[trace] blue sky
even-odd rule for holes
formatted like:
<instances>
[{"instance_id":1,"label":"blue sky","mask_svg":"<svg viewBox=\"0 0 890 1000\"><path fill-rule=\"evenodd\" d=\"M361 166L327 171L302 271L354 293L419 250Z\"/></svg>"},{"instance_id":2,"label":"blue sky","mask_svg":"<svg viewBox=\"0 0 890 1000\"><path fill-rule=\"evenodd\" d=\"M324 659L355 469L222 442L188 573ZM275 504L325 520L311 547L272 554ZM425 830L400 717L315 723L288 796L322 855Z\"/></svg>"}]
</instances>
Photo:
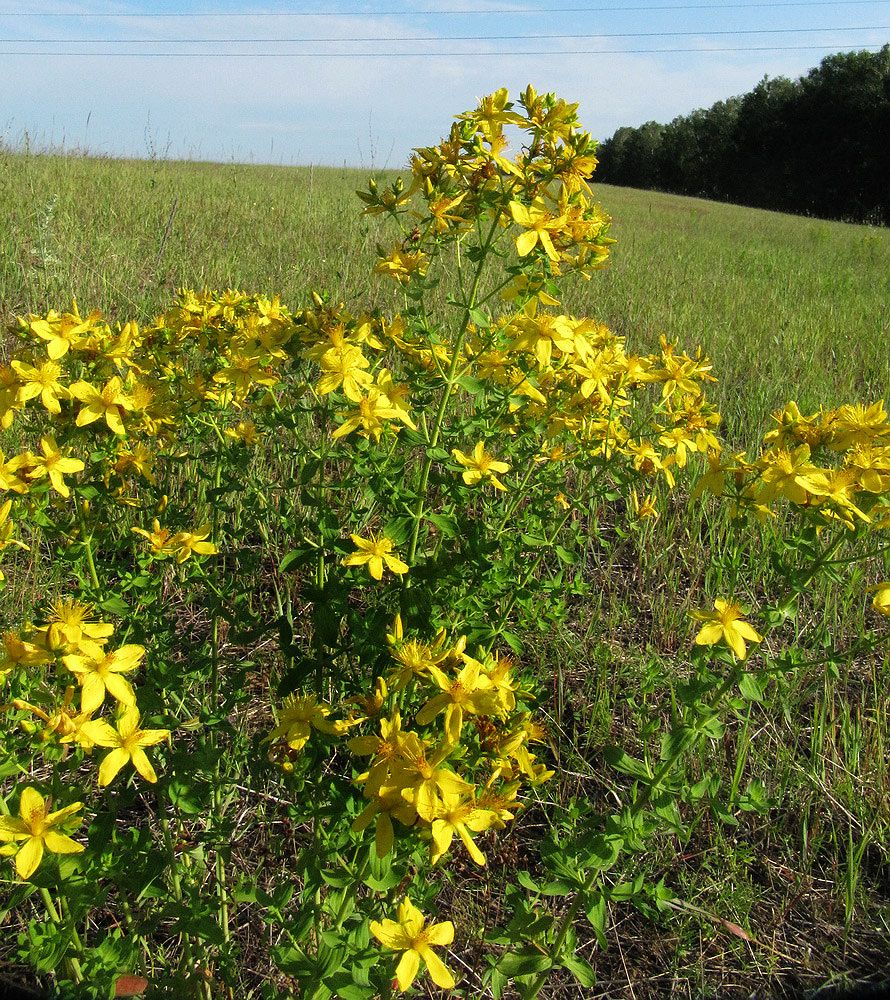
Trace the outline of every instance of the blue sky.
<instances>
[{"instance_id":1,"label":"blue sky","mask_svg":"<svg viewBox=\"0 0 890 1000\"><path fill-rule=\"evenodd\" d=\"M0 85L5 98L0 123L0 139L15 144L26 132L33 146L77 148L113 155L389 167L405 165L412 147L438 141L454 114L473 106L480 96L506 84L514 93L529 83L581 103L581 120L594 135L604 139L619 126L670 118L751 88L765 75L799 76L829 52L886 43L890 32L890 1L795 4L689 0L683 9L682 0L448 0L381 0L347 3L336 0L125 0L103 4L92 0L0 0ZM631 51L684 48L682 52ZM704 51L739 47L747 51Z\"/></svg>"}]
</instances>

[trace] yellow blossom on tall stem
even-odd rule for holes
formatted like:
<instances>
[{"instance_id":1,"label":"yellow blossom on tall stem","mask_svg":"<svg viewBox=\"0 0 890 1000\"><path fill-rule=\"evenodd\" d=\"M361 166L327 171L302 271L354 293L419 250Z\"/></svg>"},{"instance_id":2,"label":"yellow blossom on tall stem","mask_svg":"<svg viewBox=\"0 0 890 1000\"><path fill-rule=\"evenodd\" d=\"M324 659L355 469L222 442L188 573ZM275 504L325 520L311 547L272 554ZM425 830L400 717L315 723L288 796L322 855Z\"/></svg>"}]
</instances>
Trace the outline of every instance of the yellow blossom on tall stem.
<instances>
[{"instance_id":1,"label":"yellow blossom on tall stem","mask_svg":"<svg viewBox=\"0 0 890 1000\"><path fill-rule=\"evenodd\" d=\"M120 378L114 375L100 391L85 381L78 381L70 387L70 394L84 404L79 411L76 420L77 426L85 426L104 417L107 426L116 434L125 435L125 430L122 418L124 412L133 410L133 400L124 392Z\"/></svg>"},{"instance_id":2,"label":"yellow blossom on tall stem","mask_svg":"<svg viewBox=\"0 0 890 1000\"><path fill-rule=\"evenodd\" d=\"M161 557L173 554L173 532L168 528L161 526L159 521L156 517L152 523L151 531L134 525L130 530L134 533L141 535L148 541L153 555Z\"/></svg>"},{"instance_id":3,"label":"yellow blossom on tall stem","mask_svg":"<svg viewBox=\"0 0 890 1000\"><path fill-rule=\"evenodd\" d=\"M102 761L99 771L98 783L101 788L110 784L125 765L130 761L138 773L148 782L157 783L157 776L151 763L145 752L145 748L156 745L171 736L168 729L143 730L139 728L140 714L136 706L126 706L123 711L114 729L104 718L84 723L80 728L81 734L97 746L112 748Z\"/></svg>"},{"instance_id":4,"label":"yellow blossom on tall stem","mask_svg":"<svg viewBox=\"0 0 890 1000\"><path fill-rule=\"evenodd\" d=\"M339 736L345 734L353 723L340 720L329 720L332 710L330 706L318 700L315 695L292 695L285 702L279 715L278 724L266 738L267 742L283 738L292 750L300 750L307 742L313 729L327 735Z\"/></svg>"},{"instance_id":5,"label":"yellow blossom on tall stem","mask_svg":"<svg viewBox=\"0 0 890 1000\"><path fill-rule=\"evenodd\" d=\"M46 624L38 630L37 636L50 650L57 651L74 652L86 640L101 645L112 635L114 630L111 624L90 620L94 610L92 606L72 598L63 598L50 604Z\"/></svg>"},{"instance_id":6,"label":"yellow blossom on tall stem","mask_svg":"<svg viewBox=\"0 0 890 1000\"><path fill-rule=\"evenodd\" d=\"M414 273L425 275L428 265L428 258L422 251L412 252L396 247L385 257L380 260L374 269L375 273L386 275L394 278L402 284L408 284Z\"/></svg>"},{"instance_id":7,"label":"yellow blossom on tall stem","mask_svg":"<svg viewBox=\"0 0 890 1000\"><path fill-rule=\"evenodd\" d=\"M719 598L714 601L715 612L696 611L691 613L693 618L706 623L696 636L694 641L698 645L714 645L721 641L725 642L738 660L745 660L747 652L746 641L761 642L762 638L747 621L742 620L742 610L738 604Z\"/></svg>"},{"instance_id":8,"label":"yellow blossom on tall stem","mask_svg":"<svg viewBox=\"0 0 890 1000\"><path fill-rule=\"evenodd\" d=\"M176 533L170 540L170 549L175 555L176 561L181 564L187 560L193 555L214 555L219 552L218 547L207 540L210 534L210 525L201 525L195 532L188 532L184 531Z\"/></svg>"},{"instance_id":9,"label":"yellow blossom on tall stem","mask_svg":"<svg viewBox=\"0 0 890 1000\"><path fill-rule=\"evenodd\" d=\"M23 789L20 800L19 817L6 816L0 817L0 841L13 844L23 842L21 847L14 849L16 870L20 878L27 881L39 867L45 850L59 854L72 854L84 851L84 847L59 830L83 807L83 803L76 802L54 812L49 812L50 802L42 797L34 788L29 786ZM7 847L2 853L10 852Z\"/></svg>"},{"instance_id":10,"label":"yellow blossom on tall stem","mask_svg":"<svg viewBox=\"0 0 890 1000\"><path fill-rule=\"evenodd\" d=\"M429 699L416 715L417 722L423 726L445 711L445 734L450 743L455 744L459 742L465 714L492 716L499 713L497 694L489 678L483 671L483 665L477 660L465 655L465 664L456 677L450 677L434 666L430 671L433 682L441 689L441 693Z\"/></svg>"},{"instance_id":11,"label":"yellow blossom on tall stem","mask_svg":"<svg viewBox=\"0 0 890 1000\"><path fill-rule=\"evenodd\" d=\"M369 537L365 538L355 534L351 534L351 539L357 550L342 559L342 566L366 566L372 578L378 581L382 579L384 566L392 572L398 575L403 575L409 571L409 566L395 554L394 543L384 535L378 536L373 533L369 533Z\"/></svg>"},{"instance_id":12,"label":"yellow blossom on tall stem","mask_svg":"<svg viewBox=\"0 0 890 1000\"><path fill-rule=\"evenodd\" d=\"M454 457L465 470L462 474L463 481L468 485L474 485L485 479L489 480L495 488L503 491L507 489L497 477L495 473L507 473L511 467L506 463L495 459L493 455L486 452L483 442L479 442L470 456L457 449L453 449L452 453Z\"/></svg>"},{"instance_id":13,"label":"yellow blossom on tall stem","mask_svg":"<svg viewBox=\"0 0 890 1000\"><path fill-rule=\"evenodd\" d=\"M10 546L15 546L29 552L28 545L12 537L15 526L13 521L9 517L12 505L11 500L6 500L0 507L0 551Z\"/></svg>"},{"instance_id":14,"label":"yellow blossom on tall stem","mask_svg":"<svg viewBox=\"0 0 890 1000\"><path fill-rule=\"evenodd\" d=\"M81 712L92 712L99 708L105 699L106 692L123 705L135 707L135 694L129 681L120 675L138 668L145 654L145 648L139 645L129 644L107 653L96 643L83 639L80 644L81 655L63 655L63 665L78 677L81 684Z\"/></svg>"},{"instance_id":15,"label":"yellow blossom on tall stem","mask_svg":"<svg viewBox=\"0 0 890 1000\"><path fill-rule=\"evenodd\" d=\"M21 382L17 394L17 402L24 403L31 399L39 397L44 406L51 415L59 415L61 411L60 400L68 400L69 392L59 380L63 372L62 367L53 360L44 361L37 367L15 359L9 363Z\"/></svg>"},{"instance_id":16,"label":"yellow blossom on tall stem","mask_svg":"<svg viewBox=\"0 0 890 1000\"><path fill-rule=\"evenodd\" d=\"M446 800L444 806L431 825L431 862L434 866L450 848L455 834L459 837L473 861L483 867L486 863L486 857L473 840L470 834L483 832L494 827L504 827L503 823L495 811L480 808L473 795Z\"/></svg>"},{"instance_id":17,"label":"yellow blossom on tall stem","mask_svg":"<svg viewBox=\"0 0 890 1000\"><path fill-rule=\"evenodd\" d=\"M426 926L426 919L420 910L406 896L398 906L396 920L370 921L369 927L375 938L388 949L403 953L396 968L396 978L400 992L409 989L420 970L421 962L425 965L434 983L442 989L451 989L455 984L455 978L433 950L433 946L445 947L454 941L454 925L450 920Z\"/></svg>"},{"instance_id":18,"label":"yellow blossom on tall stem","mask_svg":"<svg viewBox=\"0 0 890 1000\"><path fill-rule=\"evenodd\" d=\"M42 455L29 455L27 463L28 467L26 475L31 479L40 479L48 476L53 489L60 495L66 499L70 497L70 489L63 479L64 475L80 472L85 468L84 462L78 459L67 456L61 451L53 435L49 434L42 437L40 443Z\"/></svg>"},{"instance_id":19,"label":"yellow blossom on tall stem","mask_svg":"<svg viewBox=\"0 0 890 1000\"><path fill-rule=\"evenodd\" d=\"M509 209L514 222L526 229L516 240L517 253L521 257L527 256L539 243L551 261L559 262L559 254L552 242L551 233L561 230L567 218L563 215L555 217L547 211L543 198L537 196L529 207L515 201L510 202Z\"/></svg>"}]
</instances>

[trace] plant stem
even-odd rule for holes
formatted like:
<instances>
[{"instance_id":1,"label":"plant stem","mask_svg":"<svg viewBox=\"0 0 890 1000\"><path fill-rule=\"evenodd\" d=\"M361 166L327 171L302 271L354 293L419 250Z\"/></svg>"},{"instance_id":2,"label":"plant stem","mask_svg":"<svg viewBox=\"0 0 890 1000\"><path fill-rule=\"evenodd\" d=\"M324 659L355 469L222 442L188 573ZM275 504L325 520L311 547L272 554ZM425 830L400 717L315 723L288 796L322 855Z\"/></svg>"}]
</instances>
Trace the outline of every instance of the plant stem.
<instances>
[{"instance_id":1,"label":"plant stem","mask_svg":"<svg viewBox=\"0 0 890 1000\"><path fill-rule=\"evenodd\" d=\"M458 333L452 348L452 355L445 381L445 387L437 409L435 420L428 442L428 448L422 469L418 492L419 496L413 516L414 521L407 561L410 567L414 562L418 544L420 526L423 516L430 472L433 462L430 452L437 447L448 406L456 384L456 373L469 325L472 311L476 304L476 298L487 258L487 252L493 243L499 220L495 217L480 250L480 257L475 272L469 295L464 306L464 313Z\"/></svg>"},{"instance_id":2,"label":"plant stem","mask_svg":"<svg viewBox=\"0 0 890 1000\"><path fill-rule=\"evenodd\" d=\"M47 888L40 888L40 894L50 920L58 926L62 926L62 918ZM65 956L65 965L72 980L77 984L83 983L84 979L79 960L76 956ZM71 932L71 940L77 951L82 951L82 945L76 930L72 925Z\"/></svg>"},{"instance_id":3,"label":"plant stem","mask_svg":"<svg viewBox=\"0 0 890 1000\"><path fill-rule=\"evenodd\" d=\"M630 819L636 818L647 804L653 794L677 763L692 747L686 746L662 762L654 772L651 779L640 794L629 807L627 813ZM587 894L593 887L600 873L596 868L589 876L583 887L577 894L562 920L550 954L553 959L558 959L570 930ZM710 703L710 708L715 708L738 679L738 671L734 670L718 687ZM545 969L537 975L525 1000L535 1000L546 983L549 969Z\"/></svg>"}]
</instances>

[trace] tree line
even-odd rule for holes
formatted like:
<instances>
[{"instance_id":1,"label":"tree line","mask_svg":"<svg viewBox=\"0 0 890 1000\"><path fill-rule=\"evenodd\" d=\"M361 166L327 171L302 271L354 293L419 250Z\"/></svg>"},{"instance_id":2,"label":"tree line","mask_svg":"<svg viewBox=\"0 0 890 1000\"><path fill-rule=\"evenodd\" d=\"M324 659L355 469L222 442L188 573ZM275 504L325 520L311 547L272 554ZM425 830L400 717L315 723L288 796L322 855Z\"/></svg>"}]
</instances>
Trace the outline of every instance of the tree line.
<instances>
[{"instance_id":1,"label":"tree line","mask_svg":"<svg viewBox=\"0 0 890 1000\"><path fill-rule=\"evenodd\" d=\"M667 125L651 121L636 128L621 127L599 147L597 179L605 183L680 193L786 212L890 225L890 44L877 52L861 51L832 54L798 80L765 77L752 91L676 118Z\"/></svg>"}]
</instances>

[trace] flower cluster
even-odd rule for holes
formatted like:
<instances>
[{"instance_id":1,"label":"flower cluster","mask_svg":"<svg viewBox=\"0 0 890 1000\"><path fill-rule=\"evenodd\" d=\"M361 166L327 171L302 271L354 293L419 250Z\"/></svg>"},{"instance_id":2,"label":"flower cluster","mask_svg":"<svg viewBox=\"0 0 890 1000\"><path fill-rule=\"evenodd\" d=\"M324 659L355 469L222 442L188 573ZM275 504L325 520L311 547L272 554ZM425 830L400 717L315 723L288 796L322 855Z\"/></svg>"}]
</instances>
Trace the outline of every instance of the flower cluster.
<instances>
[{"instance_id":1,"label":"flower cluster","mask_svg":"<svg viewBox=\"0 0 890 1000\"><path fill-rule=\"evenodd\" d=\"M129 678L141 668L146 648L130 643L110 648L114 625L94 618L91 606L69 598L51 603L43 623L3 633L0 654L0 680L13 686L23 679L39 691L39 705L14 696L4 709L19 716L20 728L37 735L40 745L54 743L67 750L73 745L88 756L97 747L110 749L101 762L98 774L98 787L107 787L128 763L147 781L155 784L157 776L145 750L170 737L169 729L141 729L135 689ZM20 850L30 852L17 864L20 877L29 878L43 857L36 838L51 852L59 853L63 841L54 835L40 833L81 808L81 802L37 821L46 812L35 790L25 787L21 797L21 820L32 832ZM25 826L12 828L7 820L5 827L0 824L0 839L11 831L21 835ZM110 701L112 715L96 717ZM17 835L6 838L15 841L22 839Z\"/></svg>"},{"instance_id":2,"label":"flower cluster","mask_svg":"<svg viewBox=\"0 0 890 1000\"><path fill-rule=\"evenodd\" d=\"M822 525L838 521L852 531L867 524L874 530L890 529L890 421L882 401L871 404L850 404L804 416L793 401L772 416L777 426L764 436L764 449L751 460L743 452L726 457L716 448L708 452L709 469L695 489L722 496L734 489L738 507L751 510L761 519L774 516L777 501L786 501L799 509L812 511Z\"/></svg>"},{"instance_id":3,"label":"flower cluster","mask_svg":"<svg viewBox=\"0 0 890 1000\"><path fill-rule=\"evenodd\" d=\"M486 858L472 836L491 829L502 829L520 807L517 796L522 784L539 785L553 774L529 749L529 743L543 739L543 731L523 705L529 698L516 679L516 665L508 658L494 654L468 655L465 637L451 642L443 631L431 642L405 637L399 617L388 640L393 668L387 678L379 678L373 692L350 699L351 705L359 705L365 714L357 715L351 707L341 719L333 719L334 708L311 695L295 696L286 701L268 738L273 743L270 756L291 771L296 754L302 751L314 731L328 737L344 737L355 727L370 723L377 732L351 736L346 745L355 756L368 758L367 769L355 777L368 803L352 825L357 833L374 824L377 855L384 858L393 850L397 827L429 839L431 864L435 864L449 851L456 836L476 864L485 865ZM403 727L403 715L413 714L414 728Z\"/></svg>"}]
</instances>

